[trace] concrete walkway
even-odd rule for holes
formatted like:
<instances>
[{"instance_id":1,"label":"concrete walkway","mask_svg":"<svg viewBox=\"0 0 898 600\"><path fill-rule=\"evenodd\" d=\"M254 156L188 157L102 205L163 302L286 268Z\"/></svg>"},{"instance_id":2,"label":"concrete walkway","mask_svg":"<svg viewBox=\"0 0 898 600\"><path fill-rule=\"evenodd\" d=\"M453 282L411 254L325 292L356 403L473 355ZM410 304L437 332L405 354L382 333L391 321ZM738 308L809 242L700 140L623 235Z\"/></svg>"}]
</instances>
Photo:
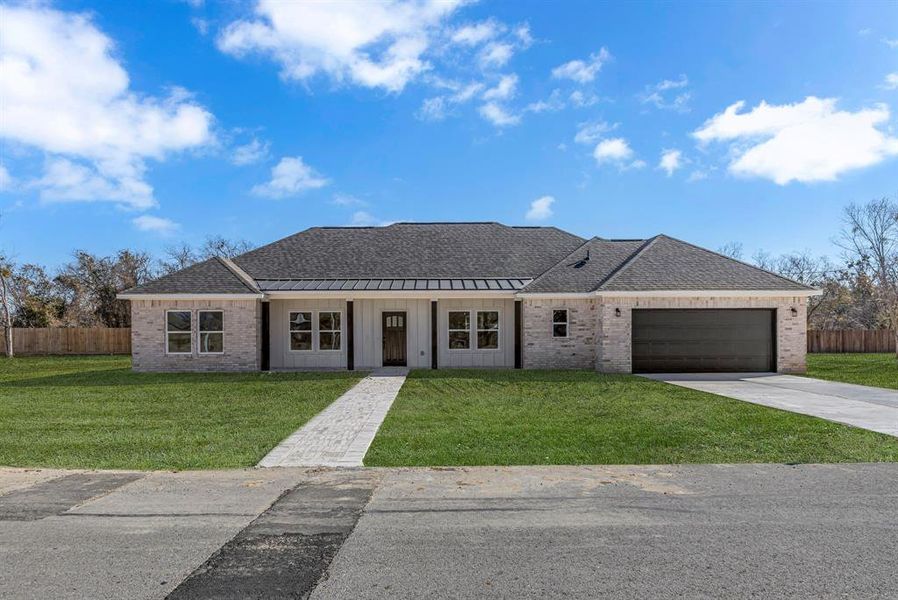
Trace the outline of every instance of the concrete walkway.
<instances>
[{"instance_id":1,"label":"concrete walkway","mask_svg":"<svg viewBox=\"0 0 898 600\"><path fill-rule=\"evenodd\" d=\"M407 368L384 368L377 370L360 382L273 449L258 463L260 467L316 466L349 467L360 467L364 457L376 433L409 373Z\"/></svg>"},{"instance_id":2,"label":"concrete walkway","mask_svg":"<svg viewBox=\"0 0 898 600\"><path fill-rule=\"evenodd\" d=\"M744 374L653 374L646 377L681 386L793 412L814 416L898 437L898 391L796 376L771 374Z\"/></svg>"}]
</instances>

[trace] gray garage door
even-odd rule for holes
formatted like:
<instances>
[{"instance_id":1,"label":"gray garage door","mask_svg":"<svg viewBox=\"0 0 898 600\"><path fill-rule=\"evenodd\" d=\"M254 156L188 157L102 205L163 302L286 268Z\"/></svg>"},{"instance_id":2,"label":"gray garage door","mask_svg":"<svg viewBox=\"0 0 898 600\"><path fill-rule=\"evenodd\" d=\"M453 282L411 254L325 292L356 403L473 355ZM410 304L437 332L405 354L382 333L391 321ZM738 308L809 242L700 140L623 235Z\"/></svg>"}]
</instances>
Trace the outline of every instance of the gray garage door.
<instances>
[{"instance_id":1,"label":"gray garage door","mask_svg":"<svg viewBox=\"0 0 898 600\"><path fill-rule=\"evenodd\" d=\"M658 310L636 309L633 313L633 326L632 355L634 372L756 372L775 371L774 310Z\"/></svg>"}]
</instances>

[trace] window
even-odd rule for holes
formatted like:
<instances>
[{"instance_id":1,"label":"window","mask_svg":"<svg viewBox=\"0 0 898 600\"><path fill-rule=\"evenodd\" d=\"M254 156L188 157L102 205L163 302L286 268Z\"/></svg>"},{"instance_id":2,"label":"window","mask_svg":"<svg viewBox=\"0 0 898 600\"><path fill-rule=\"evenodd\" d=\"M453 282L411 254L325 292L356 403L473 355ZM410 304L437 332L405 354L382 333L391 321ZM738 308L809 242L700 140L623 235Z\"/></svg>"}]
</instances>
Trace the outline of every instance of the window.
<instances>
[{"instance_id":1,"label":"window","mask_svg":"<svg viewBox=\"0 0 898 600\"><path fill-rule=\"evenodd\" d=\"M477 311L477 349L498 349L499 345L499 311Z\"/></svg>"},{"instance_id":2,"label":"window","mask_svg":"<svg viewBox=\"0 0 898 600\"><path fill-rule=\"evenodd\" d=\"M319 329L318 333L319 343L319 350L340 350L341 346L341 312L326 311L328 312L318 312Z\"/></svg>"},{"instance_id":3,"label":"window","mask_svg":"<svg viewBox=\"0 0 898 600\"><path fill-rule=\"evenodd\" d=\"M167 311L166 316L166 349L168 354L190 354L192 349L191 311Z\"/></svg>"},{"instance_id":4,"label":"window","mask_svg":"<svg viewBox=\"0 0 898 600\"><path fill-rule=\"evenodd\" d=\"M223 353L223 311L198 311L199 345L198 353L203 354L208 354Z\"/></svg>"},{"instance_id":5,"label":"window","mask_svg":"<svg viewBox=\"0 0 898 600\"><path fill-rule=\"evenodd\" d=\"M568 309L554 309L552 312L552 333L553 337L568 337Z\"/></svg>"},{"instance_id":6,"label":"window","mask_svg":"<svg viewBox=\"0 0 898 600\"><path fill-rule=\"evenodd\" d=\"M449 311L448 316L448 337L449 349L470 349L470 313L466 311Z\"/></svg>"},{"instance_id":7,"label":"window","mask_svg":"<svg viewBox=\"0 0 898 600\"><path fill-rule=\"evenodd\" d=\"M308 351L312 350L312 312L289 312L290 351Z\"/></svg>"}]
</instances>

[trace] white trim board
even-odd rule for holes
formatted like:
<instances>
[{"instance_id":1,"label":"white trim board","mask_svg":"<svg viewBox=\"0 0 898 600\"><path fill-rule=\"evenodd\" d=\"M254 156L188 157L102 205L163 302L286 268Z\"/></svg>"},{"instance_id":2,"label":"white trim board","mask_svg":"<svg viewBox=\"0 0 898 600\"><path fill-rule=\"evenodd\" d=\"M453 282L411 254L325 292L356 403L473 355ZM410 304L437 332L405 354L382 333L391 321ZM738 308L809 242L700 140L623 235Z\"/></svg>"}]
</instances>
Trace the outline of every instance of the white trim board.
<instances>
[{"instance_id":1,"label":"white trim board","mask_svg":"<svg viewBox=\"0 0 898 600\"><path fill-rule=\"evenodd\" d=\"M148 294L136 293L134 294L122 293L116 296L117 299L124 300L234 300L263 299L264 295L260 293L256 294L251 293L227 294L205 294L185 293L163 294Z\"/></svg>"}]
</instances>

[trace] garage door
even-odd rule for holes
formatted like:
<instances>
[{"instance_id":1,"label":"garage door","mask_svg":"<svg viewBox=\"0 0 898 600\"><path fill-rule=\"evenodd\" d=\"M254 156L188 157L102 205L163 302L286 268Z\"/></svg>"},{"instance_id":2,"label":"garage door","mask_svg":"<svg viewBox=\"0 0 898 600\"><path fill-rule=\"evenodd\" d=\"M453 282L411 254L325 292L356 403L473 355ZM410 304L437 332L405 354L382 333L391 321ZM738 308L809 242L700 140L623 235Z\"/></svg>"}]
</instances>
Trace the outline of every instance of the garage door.
<instances>
[{"instance_id":1,"label":"garage door","mask_svg":"<svg viewBox=\"0 0 898 600\"><path fill-rule=\"evenodd\" d=\"M634 372L754 372L775 371L774 310L658 310L634 309L632 324L632 355Z\"/></svg>"}]
</instances>

